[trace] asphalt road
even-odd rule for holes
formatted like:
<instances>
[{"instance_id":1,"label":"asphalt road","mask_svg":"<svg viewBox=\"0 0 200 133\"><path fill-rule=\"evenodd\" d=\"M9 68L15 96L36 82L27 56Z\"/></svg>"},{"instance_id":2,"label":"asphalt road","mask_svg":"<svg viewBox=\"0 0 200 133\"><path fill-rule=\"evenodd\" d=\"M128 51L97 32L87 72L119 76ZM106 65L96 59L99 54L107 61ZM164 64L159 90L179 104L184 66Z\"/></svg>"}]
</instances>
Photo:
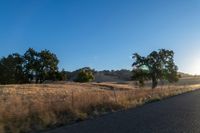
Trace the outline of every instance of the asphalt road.
<instances>
[{"instance_id":1,"label":"asphalt road","mask_svg":"<svg viewBox=\"0 0 200 133\"><path fill-rule=\"evenodd\" d=\"M126 111L118 112L103 116L93 120L89 120L85 121L72 125L53 130L45 133L200 133L200 90L185 94L184 94L170 98L157 102L152 103L133 109L128 110Z\"/></svg>"}]
</instances>

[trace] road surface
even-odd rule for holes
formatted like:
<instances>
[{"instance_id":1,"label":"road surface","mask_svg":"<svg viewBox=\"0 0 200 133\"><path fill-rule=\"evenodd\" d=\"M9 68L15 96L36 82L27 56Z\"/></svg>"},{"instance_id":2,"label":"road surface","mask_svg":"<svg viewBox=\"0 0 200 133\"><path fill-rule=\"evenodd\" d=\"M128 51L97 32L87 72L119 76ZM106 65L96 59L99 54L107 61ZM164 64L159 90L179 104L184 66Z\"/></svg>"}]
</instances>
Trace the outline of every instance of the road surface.
<instances>
[{"instance_id":1,"label":"road surface","mask_svg":"<svg viewBox=\"0 0 200 133\"><path fill-rule=\"evenodd\" d=\"M76 124L63 127L46 132L44 133L200 133L200 90L184 94L170 98L157 102L152 103L133 109L128 110L126 111L118 112L103 116L93 120L89 120L81 122Z\"/></svg>"}]
</instances>

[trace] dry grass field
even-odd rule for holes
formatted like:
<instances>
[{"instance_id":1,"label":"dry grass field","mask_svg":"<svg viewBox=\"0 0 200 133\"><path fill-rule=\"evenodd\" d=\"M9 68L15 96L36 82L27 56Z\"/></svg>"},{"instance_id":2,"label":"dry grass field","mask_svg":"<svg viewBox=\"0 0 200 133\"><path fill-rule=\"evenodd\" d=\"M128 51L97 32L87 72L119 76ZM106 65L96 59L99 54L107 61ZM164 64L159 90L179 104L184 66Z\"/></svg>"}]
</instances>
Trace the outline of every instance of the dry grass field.
<instances>
[{"instance_id":1,"label":"dry grass field","mask_svg":"<svg viewBox=\"0 0 200 133\"><path fill-rule=\"evenodd\" d=\"M181 79L179 83L175 84L160 86L153 90L149 87L139 88L135 86L133 82L117 83L85 83L81 84L77 83L65 83L45 84L37 85L33 84L29 85L4 85L0 86L0 133L20 133L43 130L79 121L101 115L106 113L134 107L152 101L157 100L171 96L180 94L186 92L192 91L200 88L200 78L196 77L196 78L190 77L192 78L187 78Z\"/></svg>"}]
</instances>

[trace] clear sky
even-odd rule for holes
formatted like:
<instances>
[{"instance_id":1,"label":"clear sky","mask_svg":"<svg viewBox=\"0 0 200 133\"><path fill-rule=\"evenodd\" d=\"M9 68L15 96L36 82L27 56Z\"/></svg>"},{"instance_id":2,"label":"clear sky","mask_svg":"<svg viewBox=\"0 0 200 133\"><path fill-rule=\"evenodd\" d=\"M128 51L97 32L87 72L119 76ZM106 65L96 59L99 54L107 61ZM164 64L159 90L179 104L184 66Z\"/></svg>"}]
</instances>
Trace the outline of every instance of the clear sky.
<instances>
[{"instance_id":1,"label":"clear sky","mask_svg":"<svg viewBox=\"0 0 200 133\"><path fill-rule=\"evenodd\" d=\"M0 56L5 56L10 53L15 52L24 53L30 47L37 50L48 49L57 54L60 61L60 67L71 71L85 66L89 66L98 70L109 69L131 69L132 59L131 60L132 53L137 52L143 55L147 54L153 50L164 48L174 50L175 54L175 61L179 67L179 71L195 74L200 74L200 0L0 0Z\"/></svg>"}]
</instances>

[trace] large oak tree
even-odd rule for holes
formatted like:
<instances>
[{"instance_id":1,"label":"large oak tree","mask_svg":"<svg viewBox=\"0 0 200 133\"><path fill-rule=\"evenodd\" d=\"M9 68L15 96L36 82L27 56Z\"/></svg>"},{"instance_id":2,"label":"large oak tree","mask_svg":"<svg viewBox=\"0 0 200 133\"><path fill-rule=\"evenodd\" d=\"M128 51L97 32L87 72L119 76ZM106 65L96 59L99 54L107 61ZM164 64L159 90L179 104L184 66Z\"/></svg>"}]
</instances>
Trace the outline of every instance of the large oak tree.
<instances>
[{"instance_id":1,"label":"large oak tree","mask_svg":"<svg viewBox=\"0 0 200 133\"><path fill-rule=\"evenodd\" d=\"M156 88L158 84L158 81L161 80L161 81L166 80L170 82L177 82L179 77L177 71L178 71L178 67L175 65L174 60L174 53L172 50L160 49L161 50L151 52L148 56L144 57L145 56L141 56L137 53L134 53L133 55L134 63L132 64L133 68L133 80L135 80L139 81L140 84L143 85L145 80L152 80L152 88Z\"/></svg>"}]
</instances>

